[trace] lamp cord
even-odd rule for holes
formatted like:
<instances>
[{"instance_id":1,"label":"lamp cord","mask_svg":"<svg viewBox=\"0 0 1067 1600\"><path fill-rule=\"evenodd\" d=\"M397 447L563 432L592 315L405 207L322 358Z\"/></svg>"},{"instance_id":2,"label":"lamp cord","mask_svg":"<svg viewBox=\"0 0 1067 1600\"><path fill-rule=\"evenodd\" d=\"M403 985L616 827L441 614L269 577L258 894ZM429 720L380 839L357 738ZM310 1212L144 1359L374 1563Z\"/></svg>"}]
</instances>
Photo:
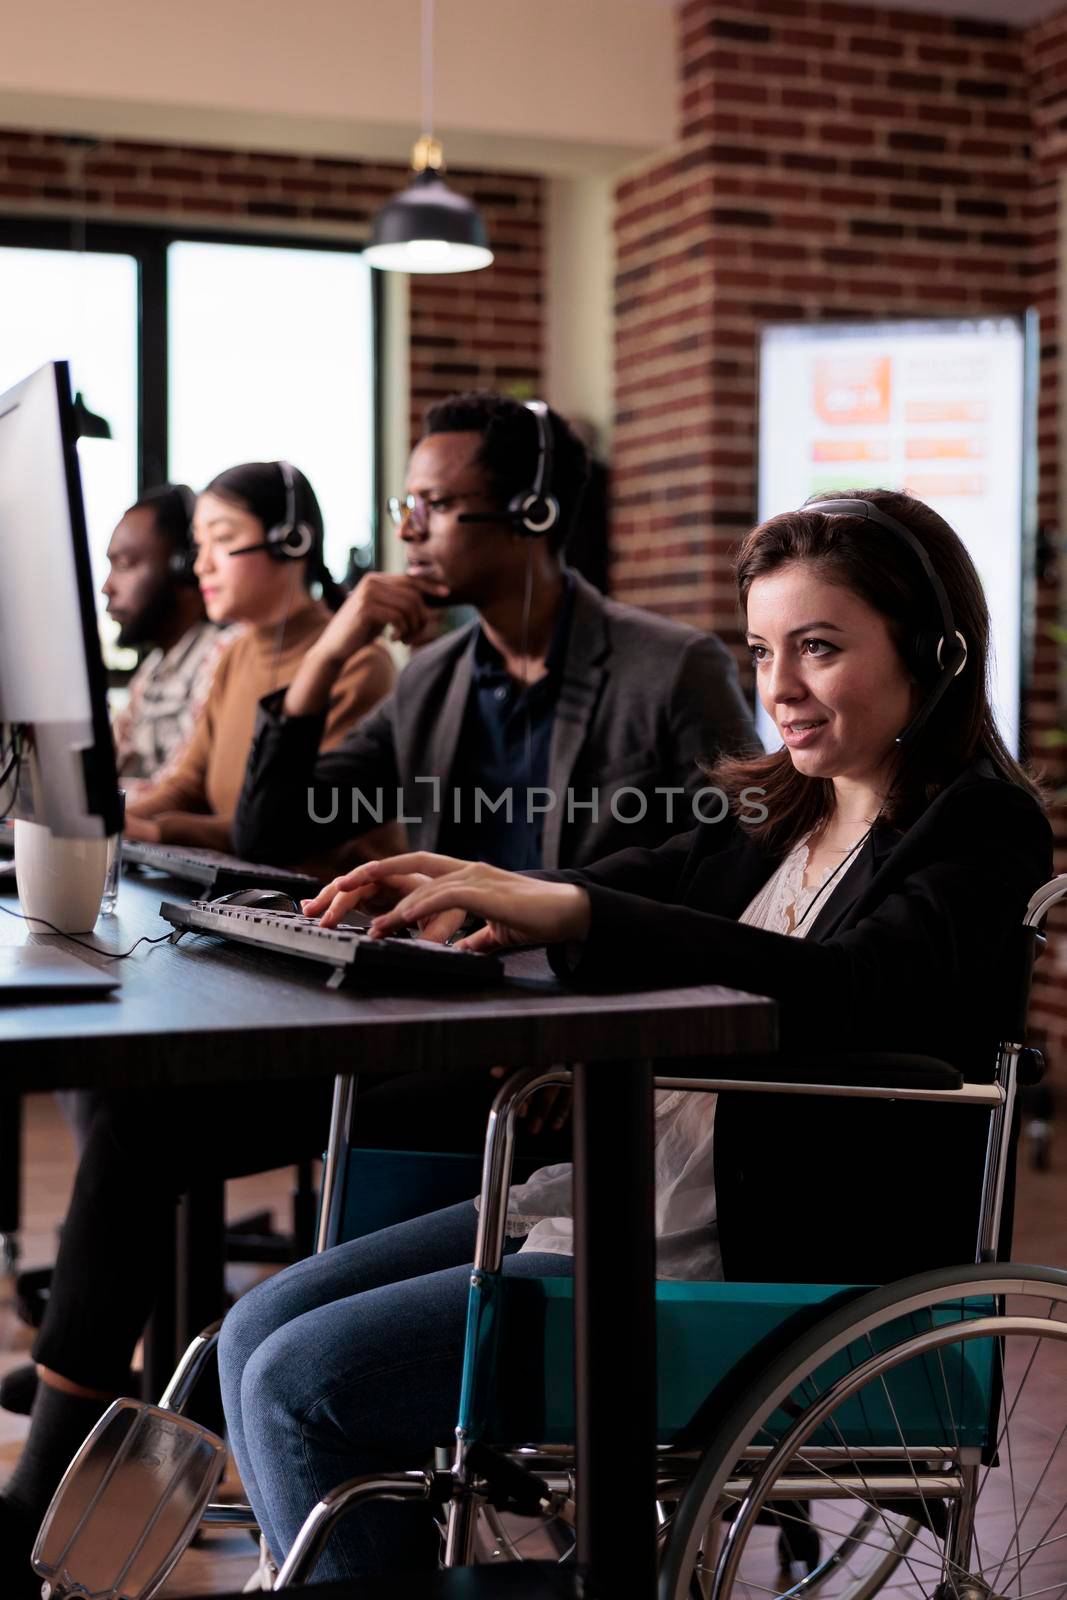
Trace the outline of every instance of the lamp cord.
<instances>
[{"instance_id":1,"label":"lamp cord","mask_svg":"<svg viewBox=\"0 0 1067 1600\"><path fill-rule=\"evenodd\" d=\"M434 31L434 0L422 0L421 18L422 22L421 55L422 79L422 132L431 139L434 133L433 35Z\"/></svg>"}]
</instances>

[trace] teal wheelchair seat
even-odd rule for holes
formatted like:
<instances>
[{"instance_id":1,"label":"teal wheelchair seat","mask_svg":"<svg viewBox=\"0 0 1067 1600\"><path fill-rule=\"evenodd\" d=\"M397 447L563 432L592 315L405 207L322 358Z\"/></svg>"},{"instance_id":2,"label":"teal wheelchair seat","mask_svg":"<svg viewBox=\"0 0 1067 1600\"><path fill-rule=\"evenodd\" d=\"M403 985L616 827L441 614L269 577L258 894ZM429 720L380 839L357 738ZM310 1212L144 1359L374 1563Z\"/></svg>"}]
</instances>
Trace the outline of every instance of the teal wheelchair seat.
<instances>
[{"instance_id":1,"label":"teal wheelchair seat","mask_svg":"<svg viewBox=\"0 0 1067 1600\"><path fill-rule=\"evenodd\" d=\"M758 1373L773 1357L836 1307L867 1292L868 1286L659 1281L656 1290L658 1440L666 1446L699 1448L714 1420L745 1386L746 1373ZM460 1422L473 1436L504 1444L569 1444L574 1440L573 1279L510 1279L505 1275L494 1279L482 1274L473 1287L468 1324L468 1357ZM951 1444L985 1448L994 1407L995 1341L982 1339L948 1347L939 1354L913 1358L890 1374L881 1392L856 1398L835 1420L843 1437L815 1436L811 1443L874 1446L914 1445ZM905 1317L829 1360L819 1375L820 1388L916 1329ZM978 1297L966 1303L965 1314L976 1318L994 1312L992 1299ZM792 1421L783 1408L768 1423L776 1438ZM960 1314L947 1306L934 1319L947 1322Z\"/></svg>"},{"instance_id":2,"label":"teal wheelchair seat","mask_svg":"<svg viewBox=\"0 0 1067 1600\"><path fill-rule=\"evenodd\" d=\"M775 1284L660 1280L656 1286L658 1441L676 1448L700 1448L721 1411L768 1362L838 1306L865 1293L872 1285ZM569 1278L520 1278L476 1272L469 1301L466 1354L459 1422L469 1436L504 1444L571 1444L574 1439L573 1281ZM853 1400L835 1419L843 1438L816 1435L811 1443L871 1446L920 1445L948 1443L986 1448L994 1407L995 1351L991 1340L954 1345L937 1355L914 1358L892 1374L878 1396ZM340 1239L350 1240L470 1198L480 1189L482 1158L477 1155L349 1148L339 1222ZM827 1384L916 1329L905 1319L882 1328L874 1340L851 1346L827 1363L819 1382ZM991 1315L994 1302L983 1296L966 1303L966 1316ZM790 1421L783 1409L769 1421L769 1433L777 1437ZM949 1321L954 1312L946 1307L937 1320Z\"/></svg>"}]
</instances>

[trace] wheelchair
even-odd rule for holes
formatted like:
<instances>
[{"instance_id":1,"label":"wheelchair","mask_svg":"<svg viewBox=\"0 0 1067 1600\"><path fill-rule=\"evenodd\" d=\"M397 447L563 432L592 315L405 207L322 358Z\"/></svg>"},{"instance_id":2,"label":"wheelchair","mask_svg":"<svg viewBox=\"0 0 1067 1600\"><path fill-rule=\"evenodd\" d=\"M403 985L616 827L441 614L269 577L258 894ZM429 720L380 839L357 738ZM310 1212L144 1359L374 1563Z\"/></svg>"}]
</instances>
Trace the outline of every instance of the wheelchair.
<instances>
[{"instance_id":1,"label":"wheelchair","mask_svg":"<svg viewBox=\"0 0 1067 1600\"><path fill-rule=\"evenodd\" d=\"M1019 933L1018 979L991 1083L967 1083L944 1062L872 1055L828 1058L820 1073L770 1057L759 1065L775 1077L657 1079L657 1085L694 1091L825 1094L985 1107L989 1122L975 1261L880 1286L659 1282L656 1293L658 1428L656 1508L660 1600L864 1600L880 1592L913 1600L1032 1600L1067 1596L1067 1419L1044 1416L1031 1397L1055 1392L1067 1374L1067 1272L997 1260L1013 1148L1017 1088L1040 1077L1040 1056L1023 1044L1030 977L1047 911L1067 896L1066 874L1034 893ZM564 1071L517 1075L499 1091L488 1123L455 1443L429 1464L342 1483L313 1508L274 1582L275 1591L306 1585L337 1522L377 1496L425 1504L440 1522L443 1566L573 1559L575 1496L571 1279L510 1279L502 1273L508 1189L518 1108L534 1089L566 1078ZM225 1460L223 1442L181 1415L216 1338L209 1329L188 1352L158 1408L117 1400L76 1456L43 1522L32 1561L55 1599L146 1600L158 1590L198 1526L253 1525L249 1510L209 1504ZM321 1243L339 1209L336 1165L324 1193ZM533 1382L519 1328L541 1329L540 1365ZM625 1537L625 1466L620 1463L620 1538Z\"/></svg>"}]
</instances>

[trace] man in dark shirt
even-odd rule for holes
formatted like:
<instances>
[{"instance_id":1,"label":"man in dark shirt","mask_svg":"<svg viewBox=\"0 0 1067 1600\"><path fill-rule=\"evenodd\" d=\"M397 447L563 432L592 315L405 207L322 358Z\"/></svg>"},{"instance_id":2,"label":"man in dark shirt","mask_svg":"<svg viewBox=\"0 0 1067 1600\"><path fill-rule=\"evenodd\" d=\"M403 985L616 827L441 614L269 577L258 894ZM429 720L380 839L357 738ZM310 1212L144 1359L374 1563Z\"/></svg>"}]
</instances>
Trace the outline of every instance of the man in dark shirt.
<instances>
[{"instance_id":1,"label":"man in dark shirt","mask_svg":"<svg viewBox=\"0 0 1067 1600\"><path fill-rule=\"evenodd\" d=\"M544 812L514 803L516 792L545 789L548 781L550 746L574 605L574 586L569 573L544 663L545 675L524 689L508 673L500 657L481 630L475 636L471 657L472 683L454 765L470 790L488 796L477 821L472 805L444 823L440 850L461 859L482 859L518 872L542 865Z\"/></svg>"},{"instance_id":2,"label":"man in dark shirt","mask_svg":"<svg viewBox=\"0 0 1067 1600\"><path fill-rule=\"evenodd\" d=\"M433 406L409 465L405 497L392 503L407 556L406 574L368 574L309 652L289 687L264 701L234 824L235 847L246 857L286 862L314 855L382 821L397 817L407 825L411 846L526 868L584 865L623 846L653 846L692 825L704 780L698 760L754 747L755 735L731 657L718 638L607 599L560 562L588 471L585 448L560 418L497 395L470 393ZM331 752L319 755L323 709L344 660L387 629L404 641L416 639L441 604L470 606L477 619L416 652L391 695Z\"/></svg>"}]
</instances>

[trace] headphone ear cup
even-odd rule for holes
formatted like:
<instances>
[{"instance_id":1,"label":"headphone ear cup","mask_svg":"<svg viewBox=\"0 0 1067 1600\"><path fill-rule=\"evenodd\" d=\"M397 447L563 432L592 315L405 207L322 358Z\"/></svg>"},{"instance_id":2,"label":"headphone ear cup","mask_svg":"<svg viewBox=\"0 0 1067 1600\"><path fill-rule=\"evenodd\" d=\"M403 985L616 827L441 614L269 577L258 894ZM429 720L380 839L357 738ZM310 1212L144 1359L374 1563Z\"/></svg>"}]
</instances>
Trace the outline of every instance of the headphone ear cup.
<instances>
[{"instance_id":1,"label":"headphone ear cup","mask_svg":"<svg viewBox=\"0 0 1067 1600\"><path fill-rule=\"evenodd\" d=\"M298 522L294 524L279 524L267 532L266 539L268 554L275 560L302 559L310 554L314 546L315 538L314 531L307 522Z\"/></svg>"},{"instance_id":2,"label":"headphone ear cup","mask_svg":"<svg viewBox=\"0 0 1067 1600\"><path fill-rule=\"evenodd\" d=\"M195 548L190 547L184 550L172 552L168 562L168 569L171 576L176 579L181 580L186 579L191 580L195 577L193 569L196 557Z\"/></svg>"},{"instance_id":3,"label":"headphone ear cup","mask_svg":"<svg viewBox=\"0 0 1067 1600\"><path fill-rule=\"evenodd\" d=\"M944 673L955 674L966 662L968 651L958 635L951 640L944 640L940 630L925 630L917 633L912 639L913 661L913 671L924 682L934 682Z\"/></svg>"},{"instance_id":4,"label":"headphone ear cup","mask_svg":"<svg viewBox=\"0 0 1067 1600\"><path fill-rule=\"evenodd\" d=\"M538 495L529 491L524 491L513 498L509 504L508 515L517 532L532 537L540 537L549 533L557 524L560 514L559 502L551 495Z\"/></svg>"}]
</instances>

